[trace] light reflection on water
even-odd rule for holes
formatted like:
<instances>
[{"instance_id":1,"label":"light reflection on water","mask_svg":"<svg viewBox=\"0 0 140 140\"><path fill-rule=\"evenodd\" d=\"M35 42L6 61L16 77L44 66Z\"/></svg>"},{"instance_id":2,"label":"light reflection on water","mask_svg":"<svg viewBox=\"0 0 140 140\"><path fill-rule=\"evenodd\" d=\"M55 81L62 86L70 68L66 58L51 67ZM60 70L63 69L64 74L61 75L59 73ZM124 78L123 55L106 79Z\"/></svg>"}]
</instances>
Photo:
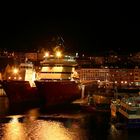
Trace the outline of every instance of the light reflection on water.
<instances>
[{"instance_id":1,"label":"light reflection on water","mask_svg":"<svg viewBox=\"0 0 140 140\"><path fill-rule=\"evenodd\" d=\"M23 120L23 122L19 122L18 117L16 116L10 116L12 117L10 121L7 123L1 125L0 128L0 133L2 134L0 137L1 140L39 140L84 140L84 136L82 136L82 129L80 132L80 127L74 127L77 125L71 125L71 128L65 127L63 123L55 121L53 121L47 120L49 121L43 120L35 120L29 119L29 120L25 117Z\"/></svg>"},{"instance_id":2,"label":"light reflection on water","mask_svg":"<svg viewBox=\"0 0 140 140\"><path fill-rule=\"evenodd\" d=\"M118 140L139 139L140 135L139 132L135 133L128 132L127 130L117 130L112 123L111 126L109 120L109 115L92 113L90 115L82 112L78 110L74 109L76 111L70 110L66 113L62 111L54 112L51 114L46 112L41 113L39 109L40 108L30 109L22 113L17 112L15 113L19 115L4 116L4 114L7 115L7 107L6 103L3 99L1 103L0 101L0 140L103 140L101 139L108 140Z\"/></svg>"},{"instance_id":3,"label":"light reflection on water","mask_svg":"<svg viewBox=\"0 0 140 140\"><path fill-rule=\"evenodd\" d=\"M57 114L59 115L51 114L52 115L48 114L43 115L39 114L39 110L37 109L32 109L25 113L25 115L14 115L8 116L6 122L2 123L0 123L0 140L85 140L100 139L105 138L103 139L114 140L119 140L117 139L123 140L127 140L127 133L123 134L123 131L117 131L113 125L108 129L106 126L104 129L103 123L101 120L102 115L97 117L98 118L91 117L91 118L84 115L80 113L75 115L75 114L69 115L71 114Z\"/></svg>"},{"instance_id":4,"label":"light reflection on water","mask_svg":"<svg viewBox=\"0 0 140 140\"><path fill-rule=\"evenodd\" d=\"M23 124L19 123L17 118L15 118L13 117L10 122L2 125L2 127L3 135L1 139L4 140L17 140L24 139L22 140L26 139L25 134L25 133L24 129Z\"/></svg>"}]
</instances>

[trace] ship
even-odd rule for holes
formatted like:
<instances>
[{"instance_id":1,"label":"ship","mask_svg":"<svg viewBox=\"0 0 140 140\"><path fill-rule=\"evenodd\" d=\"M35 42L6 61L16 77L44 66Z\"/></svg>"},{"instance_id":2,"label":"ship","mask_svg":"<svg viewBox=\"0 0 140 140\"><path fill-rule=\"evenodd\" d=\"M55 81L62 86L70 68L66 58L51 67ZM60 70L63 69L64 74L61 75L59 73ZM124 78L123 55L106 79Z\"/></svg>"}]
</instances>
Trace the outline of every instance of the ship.
<instances>
[{"instance_id":1,"label":"ship","mask_svg":"<svg viewBox=\"0 0 140 140\"><path fill-rule=\"evenodd\" d=\"M17 66L11 66L13 67L8 66L8 68L6 68L4 75L5 76L1 82L0 82L8 98L10 106L15 106L25 104L32 104L36 102L39 102L39 96L37 92L37 89L34 82L36 74L35 70L34 69L34 65L30 62L23 62L25 63L21 63Z\"/></svg>"},{"instance_id":2,"label":"ship","mask_svg":"<svg viewBox=\"0 0 140 140\"><path fill-rule=\"evenodd\" d=\"M140 96L133 96L131 97L125 97L120 100L119 104L116 104L117 110L115 116L116 114L116 121L115 125L118 129L118 127L129 129L140 128ZM111 108L111 109L113 113L113 105Z\"/></svg>"},{"instance_id":3,"label":"ship","mask_svg":"<svg viewBox=\"0 0 140 140\"><path fill-rule=\"evenodd\" d=\"M68 55L62 55L62 54L61 50L57 49L57 51L55 48L54 54L52 54L49 52L47 52L45 56L43 61L40 62L41 67L39 72L37 74L37 80L35 80L35 83L41 99L41 101L45 107L50 107L58 105L68 104L81 97L81 86L79 81L78 74L75 70L77 64L74 56Z\"/></svg>"}]
</instances>

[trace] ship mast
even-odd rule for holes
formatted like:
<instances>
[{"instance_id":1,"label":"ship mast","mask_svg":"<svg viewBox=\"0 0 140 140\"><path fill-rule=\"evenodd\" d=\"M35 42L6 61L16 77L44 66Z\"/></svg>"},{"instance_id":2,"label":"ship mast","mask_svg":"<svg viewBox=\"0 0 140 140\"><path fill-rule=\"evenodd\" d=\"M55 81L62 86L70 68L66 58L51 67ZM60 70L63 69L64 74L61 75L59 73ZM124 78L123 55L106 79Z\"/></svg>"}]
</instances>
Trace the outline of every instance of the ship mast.
<instances>
[{"instance_id":1,"label":"ship mast","mask_svg":"<svg viewBox=\"0 0 140 140\"><path fill-rule=\"evenodd\" d=\"M58 36L54 39L55 43L55 46L53 50L55 51L55 52L60 50L64 50L64 40L61 36L57 35Z\"/></svg>"}]
</instances>

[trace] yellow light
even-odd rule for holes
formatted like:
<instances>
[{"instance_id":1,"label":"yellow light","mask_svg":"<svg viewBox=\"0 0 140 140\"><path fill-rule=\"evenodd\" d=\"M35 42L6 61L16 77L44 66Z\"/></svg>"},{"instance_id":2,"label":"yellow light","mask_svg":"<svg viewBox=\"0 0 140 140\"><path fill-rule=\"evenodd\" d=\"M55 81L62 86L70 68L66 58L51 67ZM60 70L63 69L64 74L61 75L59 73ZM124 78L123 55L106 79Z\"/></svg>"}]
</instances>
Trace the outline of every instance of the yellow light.
<instances>
[{"instance_id":1,"label":"yellow light","mask_svg":"<svg viewBox=\"0 0 140 140\"><path fill-rule=\"evenodd\" d=\"M57 51L56 53L56 57L60 58L62 55L60 51Z\"/></svg>"},{"instance_id":2,"label":"yellow light","mask_svg":"<svg viewBox=\"0 0 140 140\"><path fill-rule=\"evenodd\" d=\"M18 73L18 69L14 68L13 71L14 74L17 74Z\"/></svg>"},{"instance_id":3,"label":"yellow light","mask_svg":"<svg viewBox=\"0 0 140 140\"><path fill-rule=\"evenodd\" d=\"M11 121L5 125L4 126L5 130L4 128L4 133L3 137L0 137L1 138L4 140L10 140L8 139L13 140L17 140L22 139L23 140L27 139L27 136L25 135L26 133L25 128L24 130L23 124L18 121L18 117L14 116L15 117L12 117Z\"/></svg>"},{"instance_id":4,"label":"yellow light","mask_svg":"<svg viewBox=\"0 0 140 140\"><path fill-rule=\"evenodd\" d=\"M19 80L23 79L21 78L23 77L19 77Z\"/></svg>"},{"instance_id":5,"label":"yellow light","mask_svg":"<svg viewBox=\"0 0 140 140\"><path fill-rule=\"evenodd\" d=\"M18 118L14 116L13 117L11 121L9 122L14 123L18 122Z\"/></svg>"},{"instance_id":6,"label":"yellow light","mask_svg":"<svg viewBox=\"0 0 140 140\"><path fill-rule=\"evenodd\" d=\"M46 52L45 55L45 57L49 57L49 52Z\"/></svg>"}]
</instances>

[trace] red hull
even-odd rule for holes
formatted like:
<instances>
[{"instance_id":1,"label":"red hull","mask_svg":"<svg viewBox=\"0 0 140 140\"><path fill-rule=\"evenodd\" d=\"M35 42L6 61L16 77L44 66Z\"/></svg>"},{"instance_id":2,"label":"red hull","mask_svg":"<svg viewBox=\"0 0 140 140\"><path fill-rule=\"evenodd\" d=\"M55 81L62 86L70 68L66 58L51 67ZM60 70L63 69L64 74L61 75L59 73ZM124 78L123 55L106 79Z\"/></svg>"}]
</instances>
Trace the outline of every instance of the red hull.
<instances>
[{"instance_id":1,"label":"red hull","mask_svg":"<svg viewBox=\"0 0 140 140\"><path fill-rule=\"evenodd\" d=\"M78 85L78 84L73 81L63 81L65 82L59 81L55 82L41 81L35 81L35 83L40 95L41 95L41 97L44 101L46 107L50 106L59 105L61 104L70 103L75 100L79 98L80 98L81 95L81 91Z\"/></svg>"},{"instance_id":2,"label":"red hull","mask_svg":"<svg viewBox=\"0 0 140 140\"><path fill-rule=\"evenodd\" d=\"M39 96L37 92L37 88L35 87L31 87L28 81L2 81L1 83L3 87L3 89L4 89L9 100L10 105L25 103L30 102L35 102L39 100Z\"/></svg>"}]
</instances>

